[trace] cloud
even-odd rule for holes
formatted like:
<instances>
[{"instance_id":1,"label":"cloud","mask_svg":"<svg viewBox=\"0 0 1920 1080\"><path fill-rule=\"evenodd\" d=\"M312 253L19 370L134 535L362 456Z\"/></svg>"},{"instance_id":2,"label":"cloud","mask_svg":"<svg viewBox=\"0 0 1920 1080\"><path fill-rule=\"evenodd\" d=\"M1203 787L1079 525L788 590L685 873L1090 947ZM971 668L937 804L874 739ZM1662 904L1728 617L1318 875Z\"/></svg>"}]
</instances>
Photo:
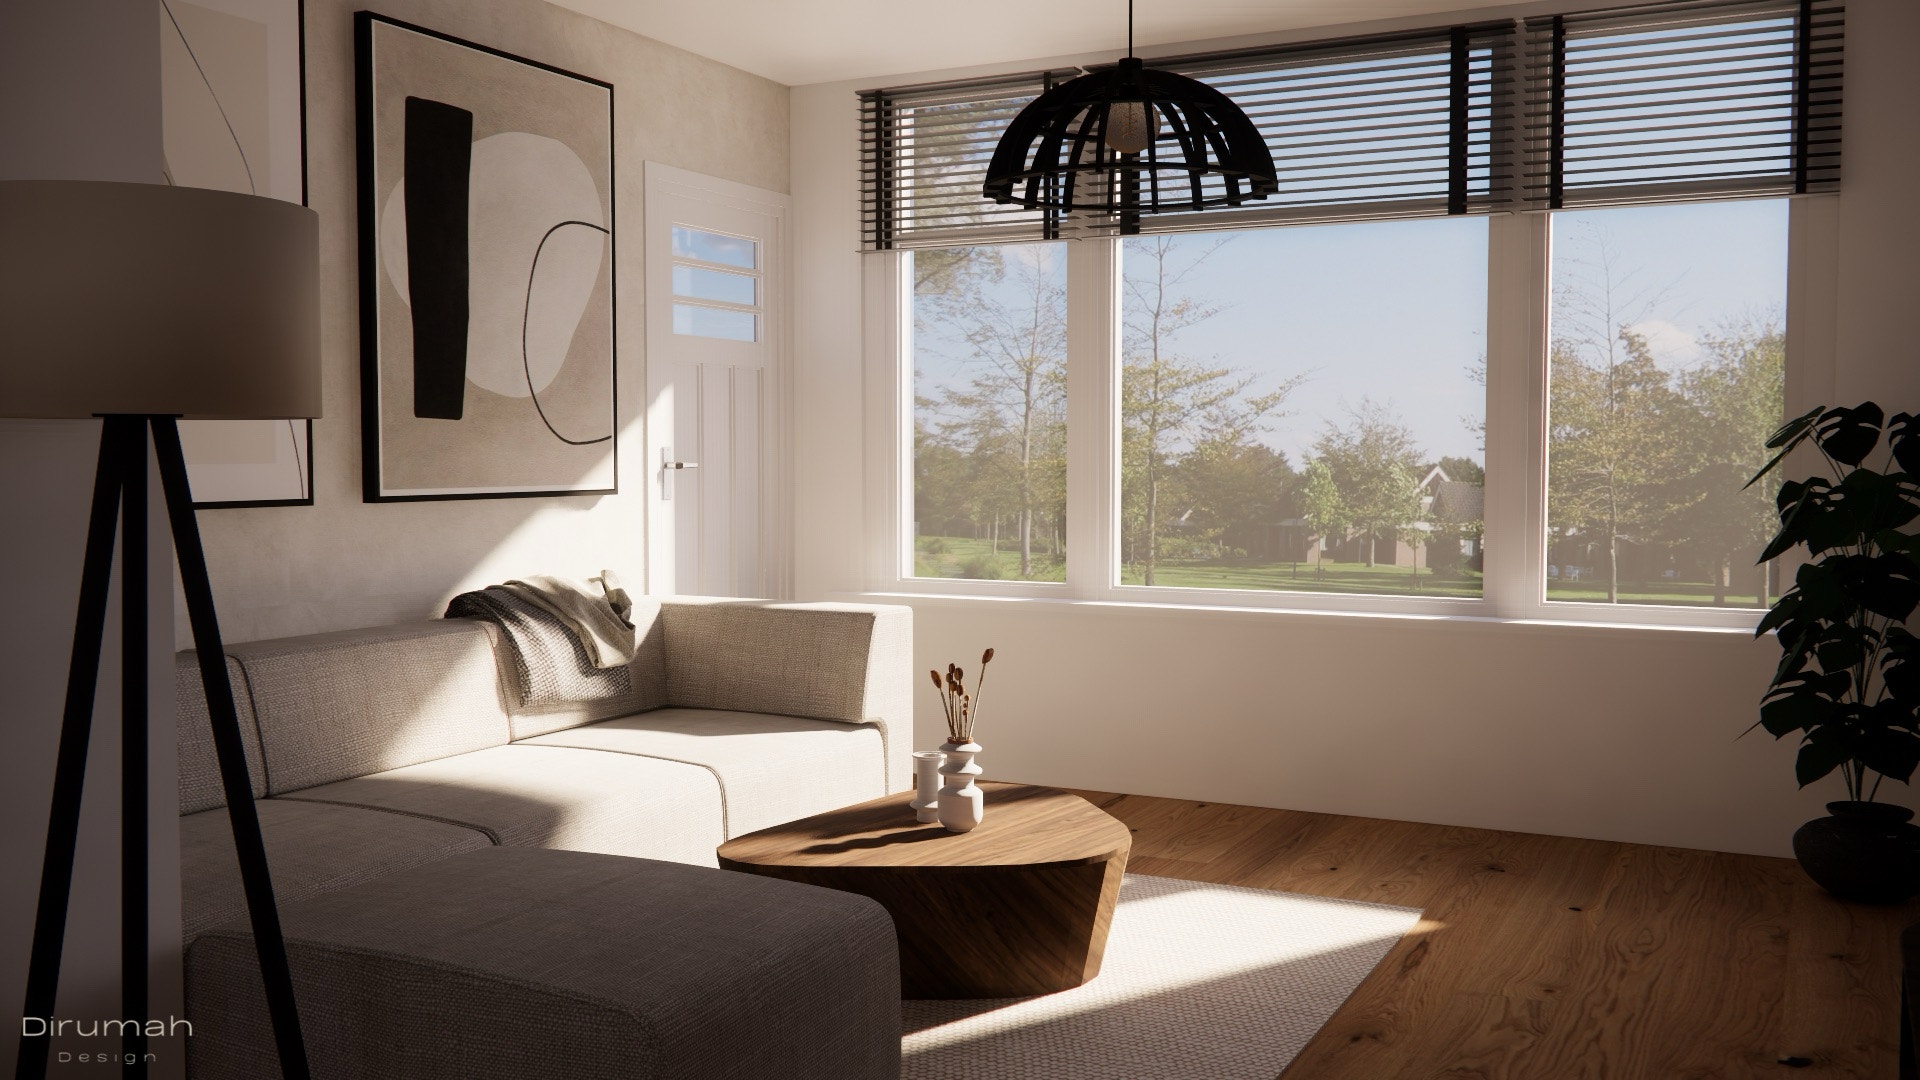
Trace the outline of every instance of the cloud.
<instances>
[{"instance_id":1,"label":"cloud","mask_svg":"<svg viewBox=\"0 0 1920 1080\"><path fill-rule=\"evenodd\" d=\"M1668 368L1688 367L1698 361L1702 354L1702 346L1692 331L1665 320L1653 319L1632 324L1628 329L1644 339L1656 363Z\"/></svg>"},{"instance_id":2,"label":"cloud","mask_svg":"<svg viewBox=\"0 0 1920 1080\"><path fill-rule=\"evenodd\" d=\"M1057 243L1028 243L1008 245L1004 250L1011 259L1028 267L1049 271L1053 270L1062 245Z\"/></svg>"}]
</instances>

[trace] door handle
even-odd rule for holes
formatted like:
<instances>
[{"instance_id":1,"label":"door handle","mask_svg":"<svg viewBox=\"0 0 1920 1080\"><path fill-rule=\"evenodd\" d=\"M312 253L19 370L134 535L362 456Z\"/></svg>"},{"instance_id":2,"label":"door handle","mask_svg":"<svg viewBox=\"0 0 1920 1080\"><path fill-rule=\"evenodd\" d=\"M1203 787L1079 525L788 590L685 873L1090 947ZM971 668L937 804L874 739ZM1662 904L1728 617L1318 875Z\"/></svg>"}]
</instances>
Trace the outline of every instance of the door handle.
<instances>
[{"instance_id":1,"label":"door handle","mask_svg":"<svg viewBox=\"0 0 1920 1080\"><path fill-rule=\"evenodd\" d=\"M674 460L671 449L663 446L661 452L661 479L662 491L661 496L663 500L671 500L672 494L670 480L674 472L699 468L699 463Z\"/></svg>"}]
</instances>

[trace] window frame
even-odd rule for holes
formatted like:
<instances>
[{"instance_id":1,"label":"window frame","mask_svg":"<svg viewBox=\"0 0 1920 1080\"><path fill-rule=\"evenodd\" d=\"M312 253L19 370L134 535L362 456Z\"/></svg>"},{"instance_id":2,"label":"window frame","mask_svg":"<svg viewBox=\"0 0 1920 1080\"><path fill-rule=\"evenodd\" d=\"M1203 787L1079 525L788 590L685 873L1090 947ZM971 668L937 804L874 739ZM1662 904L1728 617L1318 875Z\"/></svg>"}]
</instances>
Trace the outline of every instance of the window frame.
<instances>
[{"instance_id":1,"label":"window frame","mask_svg":"<svg viewBox=\"0 0 1920 1080\"><path fill-rule=\"evenodd\" d=\"M1491 214L1488 222L1486 559L1479 599L1120 585L1120 244L1120 237L1064 238L1066 247L1068 327L1067 562L1065 583L912 577L913 350L911 250L862 255L869 427L866 586L873 593L972 597L1005 601L1044 600L1204 609L1240 609L1432 619L1463 619L1704 629L1752 629L1760 609L1547 601L1545 572L1551 211ZM1833 398L1838 198L1827 193L1788 198L1786 399L1789 416Z\"/></svg>"}]
</instances>

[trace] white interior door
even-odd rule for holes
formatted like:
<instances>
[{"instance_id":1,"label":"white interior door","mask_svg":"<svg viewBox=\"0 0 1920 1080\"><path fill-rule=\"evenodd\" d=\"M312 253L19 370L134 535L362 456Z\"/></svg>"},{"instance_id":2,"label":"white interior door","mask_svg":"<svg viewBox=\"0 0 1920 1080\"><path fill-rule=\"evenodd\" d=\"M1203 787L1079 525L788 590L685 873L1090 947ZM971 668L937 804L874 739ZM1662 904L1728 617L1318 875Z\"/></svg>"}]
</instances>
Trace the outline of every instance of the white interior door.
<instances>
[{"instance_id":1,"label":"white interior door","mask_svg":"<svg viewBox=\"0 0 1920 1080\"><path fill-rule=\"evenodd\" d=\"M646 216L648 378L647 459L650 474L648 592L783 598L788 589L785 499L786 382L784 368L784 196L648 162Z\"/></svg>"}]
</instances>

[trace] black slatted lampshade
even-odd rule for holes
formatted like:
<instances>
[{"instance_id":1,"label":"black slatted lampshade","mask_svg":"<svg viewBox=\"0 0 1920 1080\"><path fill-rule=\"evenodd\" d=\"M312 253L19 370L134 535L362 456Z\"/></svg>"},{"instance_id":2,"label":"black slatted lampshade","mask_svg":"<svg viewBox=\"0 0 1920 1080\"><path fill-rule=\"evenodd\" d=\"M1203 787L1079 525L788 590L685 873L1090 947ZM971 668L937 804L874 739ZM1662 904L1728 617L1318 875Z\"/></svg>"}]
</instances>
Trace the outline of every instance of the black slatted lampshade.
<instances>
[{"instance_id":1,"label":"black slatted lampshade","mask_svg":"<svg viewBox=\"0 0 1920 1080\"><path fill-rule=\"evenodd\" d=\"M1140 214L1236 206L1271 195L1277 188L1275 168L1267 143L1252 121L1226 95L1195 79L1146 67L1140 59L1128 55L1113 68L1082 75L1042 93L1012 120L992 156L982 192L990 200L1067 213L1079 211L1120 215L1124 233Z\"/></svg>"}]
</instances>

